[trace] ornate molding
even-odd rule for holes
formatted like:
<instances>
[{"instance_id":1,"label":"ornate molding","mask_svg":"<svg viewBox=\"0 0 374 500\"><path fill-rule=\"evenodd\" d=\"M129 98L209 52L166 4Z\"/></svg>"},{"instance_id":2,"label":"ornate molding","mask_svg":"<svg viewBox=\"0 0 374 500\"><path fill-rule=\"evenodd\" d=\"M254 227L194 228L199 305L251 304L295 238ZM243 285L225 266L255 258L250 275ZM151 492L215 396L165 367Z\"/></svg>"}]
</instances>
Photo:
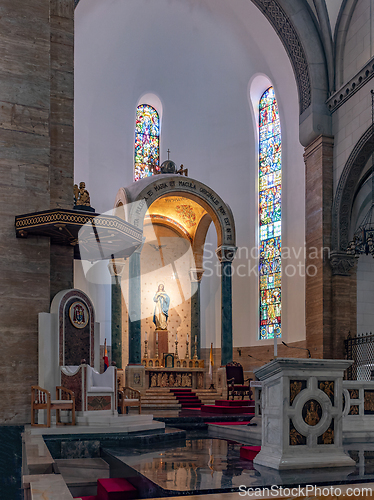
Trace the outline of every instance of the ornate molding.
<instances>
[{"instance_id":1,"label":"ornate molding","mask_svg":"<svg viewBox=\"0 0 374 500\"><path fill-rule=\"evenodd\" d=\"M117 257L128 257L142 244L143 238L141 230L118 217L104 214L102 215L90 212L81 212L76 210L58 209L53 209L46 211L16 216L15 223L16 237L23 238L34 235L50 237L53 244L64 245L69 245L80 248L75 257L93 261L111 258L113 255Z\"/></svg>"},{"instance_id":2,"label":"ornate molding","mask_svg":"<svg viewBox=\"0 0 374 500\"><path fill-rule=\"evenodd\" d=\"M326 101L329 110L333 113L351 97L374 77L374 56L358 73L339 89Z\"/></svg>"},{"instance_id":3,"label":"ornate molding","mask_svg":"<svg viewBox=\"0 0 374 500\"><path fill-rule=\"evenodd\" d=\"M356 261L355 257L347 254L343 252L332 252L330 255L330 264L332 271L332 275L350 276L354 268Z\"/></svg>"},{"instance_id":4,"label":"ornate molding","mask_svg":"<svg viewBox=\"0 0 374 500\"><path fill-rule=\"evenodd\" d=\"M231 262L234 260L237 249L237 247L221 245L216 251L216 254L218 258L221 263L226 262Z\"/></svg>"},{"instance_id":5,"label":"ornate molding","mask_svg":"<svg viewBox=\"0 0 374 500\"><path fill-rule=\"evenodd\" d=\"M357 142L350 155L341 174L335 196L332 214L332 249L337 250L346 251L349 241L349 233L351 210L357 184L368 160L374 149L374 129L371 125Z\"/></svg>"},{"instance_id":6,"label":"ornate molding","mask_svg":"<svg viewBox=\"0 0 374 500\"><path fill-rule=\"evenodd\" d=\"M298 35L294 27L286 13L276 0L251 0L262 12L272 25L282 42L290 58L295 75L299 91L299 97L300 115L311 105L311 88L308 64L302 44Z\"/></svg>"},{"instance_id":7,"label":"ornate molding","mask_svg":"<svg viewBox=\"0 0 374 500\"><path fill-rule=\"evenodd\" d=\"M125 268L125 261L123 261L119 259L111 259L108 264L108 269L112 277L116 277L117 278L122 276L124 268Z\"/></svg>"}]
</instances>

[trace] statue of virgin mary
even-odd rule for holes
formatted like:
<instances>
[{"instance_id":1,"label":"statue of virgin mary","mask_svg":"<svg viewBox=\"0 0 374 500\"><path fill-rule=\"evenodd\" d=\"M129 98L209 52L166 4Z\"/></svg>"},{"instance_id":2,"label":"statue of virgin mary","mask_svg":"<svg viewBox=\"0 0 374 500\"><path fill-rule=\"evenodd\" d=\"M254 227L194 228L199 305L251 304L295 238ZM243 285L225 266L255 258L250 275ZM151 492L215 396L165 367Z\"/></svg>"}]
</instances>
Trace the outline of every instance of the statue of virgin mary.
<instances>
[{"instance_id":1,"label":"statue of virgin mary","mask_svg":"<svg viewBox=\"0 0 374 500\"><path fill-rule=\"evenodd\" d=\"M156 330L167 330L167 325L168 313L170 302L170 298L164 290L164 284L160 283L157 291L153 299L155 303L154 315L153 316L153 321L156 326Z\"/></svg>"}]
</instances>

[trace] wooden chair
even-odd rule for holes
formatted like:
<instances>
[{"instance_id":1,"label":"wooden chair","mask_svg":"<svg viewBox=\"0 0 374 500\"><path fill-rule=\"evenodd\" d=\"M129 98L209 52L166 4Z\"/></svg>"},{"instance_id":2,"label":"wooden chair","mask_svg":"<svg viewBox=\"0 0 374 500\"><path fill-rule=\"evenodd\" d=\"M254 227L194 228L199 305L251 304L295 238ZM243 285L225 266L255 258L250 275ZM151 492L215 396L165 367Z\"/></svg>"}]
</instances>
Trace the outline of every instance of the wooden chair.
<instances>
[{"instance_id":1,"label":"wooden chair","mask_svg":"<svg viewBox=\"0 0 374 500\"><path fill-rule=\"evenodd\" d=\"M124 416L126 407L138 407L138 413L141 414L141 393L137 390L130 387L124 387L118 391L118 405L121 408L121 412Z\"/></svg>"},{"instance_id":2,"label":"wooden chair","mask_svg":"<svg viewBox=\"0 0 374 500\"><path fill-rule=\"evenodd\" d=\"M75 425L75 399L74 392L61 386L56 387L56 400L51 400L50 392L38 386L31 386L31 426L46 427L51 427L51 410L56 409L56 425ZM39 424L35 423L35 411L42 410L47 409L47 424ZM60 421L60 410L72 410L72 421L70 424L66 424Z\"/></svg>"},{"instance_id":3,"label":"wooden chair","mask_svg":"<svg viewBox=\"0 0 374 500\"><path fill-rule=\"evenodd\" d=\"M244 379L243 369L242 365L236 362L231 362L226 365L227 394L227 398L230 399L230 393L233 401L235 396L241 396L243 400L247 394L250 399L252 391L251 391L249 382L251 381L250 377L249 379ZM249 383L246 386L245 382Z\"/></svg>"}]
</instances>

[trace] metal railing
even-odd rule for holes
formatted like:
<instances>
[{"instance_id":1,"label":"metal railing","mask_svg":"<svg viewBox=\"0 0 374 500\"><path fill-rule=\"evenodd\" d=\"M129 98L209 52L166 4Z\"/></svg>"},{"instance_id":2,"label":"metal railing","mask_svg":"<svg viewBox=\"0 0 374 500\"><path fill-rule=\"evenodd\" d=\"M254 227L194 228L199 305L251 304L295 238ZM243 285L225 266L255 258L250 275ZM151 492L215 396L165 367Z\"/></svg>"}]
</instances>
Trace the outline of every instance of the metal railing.
<instances>
[{"instance_id":1,"label":"metal railing","mask_svg":"<svg viewBox=\"0 0 374 500\"><path fill-rule=\"evenodd\" d=\"M370 381L374 380L374 336L371 332L364 334L360 334L356 337L351 337L349 333L345 343L346 356L348 360L353 360L354 362L346 372L346 380L359 380Z\"/></svg>"}]
</instances>

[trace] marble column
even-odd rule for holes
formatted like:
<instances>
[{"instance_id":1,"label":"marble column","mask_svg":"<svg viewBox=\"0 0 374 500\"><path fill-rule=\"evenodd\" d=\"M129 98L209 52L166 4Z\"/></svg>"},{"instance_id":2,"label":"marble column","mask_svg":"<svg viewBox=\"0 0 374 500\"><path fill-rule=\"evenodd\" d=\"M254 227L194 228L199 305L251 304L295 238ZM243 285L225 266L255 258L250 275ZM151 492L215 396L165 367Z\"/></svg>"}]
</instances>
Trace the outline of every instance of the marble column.
<instances>
[{"instance_id":1,"label":"marble column","mask_svg":"<svg viewBox=\"0 0 374 500\"><path fill-rule=\"evenodd\" d=\"M331 268L329 264L329 252L331 245L331 219L333 196L333 138L321 135L305 148L304 158L306 174L305 222L306 259L305 286L306 346L310 351L313 358L334 358L331 340L332 332L332 307Z\"/></svg>"},{"instance_id":2,"label":"marble column","mask_svg":"<svg viewBox=\"0 0 374 500\"><path fill-rule=\"evenodd\" d=\"M142 246L132 254L129 260L129 296L128 300L129 320L129 365L137 365L141 364L141 272L140 257Z\"/></svg>"},{"instance_id":3,"label":"marble column","mask_svg":"<svg viewBox=\"0 0 374 500\"><path fill-rule=\"evenodd\" d=\"M190 270L191 288L191 328L190 357L193 358L195 350L195 336L197 340L197 355L200 360L201 336L201 327L200 304L200 296L201 280L205 269L199 268L195 268Z\"/></svg>"},{"instance_id":4,"label":"marble column","mask_svg":"<svg viewBox=\"0 0 374 500\"><path fill-rule=\"evenodd\" d=\"M221 366L225 365L233 360L232 318L232 264L237 248L229 246L225 246L221 245L216 251L217 256L221 264Z\"/></svg>"},{"instance_id":5,"label":"marble column","mask_svg":"<svg viewBox=\"0 0 374 500\"><path fill-rule=\"evenodd\" d=\"M121 259L113 259L109 262L108 266L111 276L111 329L112 361L116 362L117 368L122 369L122 301L121 278L124 267L124 261Z\"/></svg>"}]
</instances>

